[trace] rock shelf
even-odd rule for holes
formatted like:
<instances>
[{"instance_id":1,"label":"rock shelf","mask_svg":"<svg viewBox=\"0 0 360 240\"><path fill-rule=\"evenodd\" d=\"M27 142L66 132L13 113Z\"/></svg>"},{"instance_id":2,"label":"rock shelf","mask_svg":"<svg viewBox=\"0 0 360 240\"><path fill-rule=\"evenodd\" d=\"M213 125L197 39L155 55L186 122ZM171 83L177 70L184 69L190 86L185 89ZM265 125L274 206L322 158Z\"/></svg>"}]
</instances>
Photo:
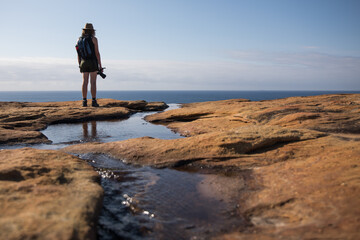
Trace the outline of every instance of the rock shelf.
<instances>
[{"instance_id":1,"label":"rock shelf","mask_svg":"<svg viewBox=\"0 0 360 240\"><path fill-rule=\"evenodd\" d=\"M164 125L188 138L165 140L146 137L106 143L88 143L69 146L59 151L26 149L0 151L0 184L1 218L0 237L9 239L41 237L51 239L58 231L62 239L87 239L93 237L92 227L103 191L96 182L96 175L87 164L67 153L102 153L130 164L159 167L188 168L194 170L236 175L241 181L241 186L237 186L239 181L229 182L224 186L219 186L214 179L211 183L237 204L232 216L246 218L246 224L233 227L231 231L213 237L217 239L359 239L360 233L360 94L334 94L308 97L294 97L283 99L254 102L242 99L185 104L181 108L148 116L147 121ZM105 99L99 101L101 108L81 108L79 102L47 103L0 103L0 144L31 143L40 143L49 141L39 131L50 124L129 117L132 112L165 109L166 103L147 103L143 101L128 102ZM60 211L69 207L75 207L73 212Z\"/></svg>"},{"instance_id":2,"label":"rock shelf","mask_svg":"<svg viewBox=\"0 0 360 240\"><path fill-rule=\"evenodd\" d=\"M149 165L157 167L180 167L195 168L201 171L215 171L221 174L237 174L239 178L244 180L245 185L238 188L236 196L231 195L237 202L237 214L248 220L247 226L239 226L232 232L216 237L220 239L311 239L318 238L359 239L360 211L360 182L360 94L348 94L346 95L327 95L308 97L294 97L283 99L254 102L243 99L185 104L181 108L148 116L147 120L154 123L162 124L188 137L183 139L167 140L156 139L147 137L111 143L88 143L66 147L64 151L76 153L102 153L132 164Z\"/></svg>"}]
</instances>

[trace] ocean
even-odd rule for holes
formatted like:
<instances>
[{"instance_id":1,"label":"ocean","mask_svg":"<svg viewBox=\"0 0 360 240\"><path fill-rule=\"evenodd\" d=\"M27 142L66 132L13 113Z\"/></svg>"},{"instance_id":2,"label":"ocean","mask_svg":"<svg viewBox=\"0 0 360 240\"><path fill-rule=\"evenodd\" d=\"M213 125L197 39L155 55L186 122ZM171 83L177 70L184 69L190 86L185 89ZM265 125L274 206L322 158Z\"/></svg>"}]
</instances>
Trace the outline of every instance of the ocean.
<instances>
[{"instance_id":1,"label":"ocean","mask_svg":"<svg viewBox=\"0 0 360 240\"><path fill-rule=\"evenodd\" d=\"M110 98L120 100L144 100L149 102L156 101L162 101L169 104L174 103L185 103L211 101L242 98L254 101L267 100L297 96L310 96L326 94L349 93L360 93L360 91L194 91L183 91L174 90L170 91L98 91L97 98ZM82 96L80 91L0 91L0 101L34 102L70 101L82 100ZM90 95L87 96L90 100Z\"/></svg>"}]
</instances>

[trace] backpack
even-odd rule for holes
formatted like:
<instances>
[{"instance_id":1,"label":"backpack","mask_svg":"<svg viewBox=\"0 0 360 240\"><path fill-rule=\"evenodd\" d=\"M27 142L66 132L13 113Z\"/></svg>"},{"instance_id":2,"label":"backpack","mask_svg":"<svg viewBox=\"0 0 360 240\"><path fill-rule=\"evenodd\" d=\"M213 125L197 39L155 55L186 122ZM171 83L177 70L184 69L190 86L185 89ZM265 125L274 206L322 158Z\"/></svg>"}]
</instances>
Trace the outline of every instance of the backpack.
<instances>
[{"instance_id":1,"label":"backpack","mask_svg":"<svg viewBox=\"0 0 360 240\"><path fill-rule=\"evenodd\" d=\"M88 35L89 36L83 36L79 38L76 45L76 49L79 55L82 59L89 59L93 58L94 54L94 48L92 40L92 37Z\"/></svg>"}]
</instances>

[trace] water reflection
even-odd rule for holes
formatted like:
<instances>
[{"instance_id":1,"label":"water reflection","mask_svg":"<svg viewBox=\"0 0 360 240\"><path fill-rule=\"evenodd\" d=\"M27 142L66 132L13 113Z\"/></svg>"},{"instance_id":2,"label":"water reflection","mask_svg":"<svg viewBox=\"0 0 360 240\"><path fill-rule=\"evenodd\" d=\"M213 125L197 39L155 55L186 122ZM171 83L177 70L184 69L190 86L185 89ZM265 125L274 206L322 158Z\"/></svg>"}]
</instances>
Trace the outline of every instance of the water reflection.
<instances>
[{"instance_id":1,"label":"water reflection","mask_svg":"<svg viewBox=\"0 0 360 240\"><path fill-rule=\"evenodd\" d=\"M110 142L130 139L131 138L135 138L147 136L156 138L167 139L182 138L179 134L173 132L164 126L151 124L145 121L144 117L155 112L141 112L133 115L128 119L123 120L103 121L90 121L81 123L65 124L58 124L49 126L49 127L41 132L55 144L71 144L83 142Z\"/></svg>"},{"instance_id":2,"label":"water reflection","mask_svg":"<svg viewBox=\"0 0 360 240\"><path fill-rule=\"evenodd\" d=\"M92 121L90 122L86 122L82 123L83 133L83 141L87 141L85 142L92 141L96 141L98 140L97 129L97 123L96 121ZM90 136L89 133L89 126L90 128Z\"/></svg>"}]
</instances>

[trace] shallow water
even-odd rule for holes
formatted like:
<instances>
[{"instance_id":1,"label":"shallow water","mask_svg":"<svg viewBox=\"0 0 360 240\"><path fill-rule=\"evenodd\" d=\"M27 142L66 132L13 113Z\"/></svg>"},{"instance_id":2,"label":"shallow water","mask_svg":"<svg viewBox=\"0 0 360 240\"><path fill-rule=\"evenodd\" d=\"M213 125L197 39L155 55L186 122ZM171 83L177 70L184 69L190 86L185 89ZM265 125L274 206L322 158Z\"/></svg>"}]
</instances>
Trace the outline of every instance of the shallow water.
<instances>
[{"instance_id":1,"label":"shallow water","mask_svg":"<svg viewBox=\"0 0 360 240\"><path fill-rule=\"evenodd\" d=\"M88 161L99 173L101 177L101 184L105 192L103 208L99 220L98 229L99 239L190 239L194 237L198 239L205 239L224 230L228 230L237 225L241 224L242 220L238 218L231 218L229 212L234 210L237 206L219 199L205 196L198 188L209 175L180 171L172 169L157 169L149 167L135 167L103 155L86 154L79 157Z\"/></svg>"},{"instance_id":2,"label":"shallow water","mask_svg":"<svg viewBox=\"0 0 360 240\"><path fill-rule=\"evenodd\" d=\"M206 239L210 236L232 228L236 225L241 225L242 220L238 218L231 218L229 213L236 208L235 204L213 196L220 195L216 194L205 195L200 189L206 188L206 192L216 191L204 183L212 175L193 172L180 171L172 169L157 169L149 167L138 167L130 165L104 155L96 154L85 154L79 156L93 166L101 177L101 184L105 192L103 208L99 219L98 230L98 239ZM58 149L73 144L96 141L103 142L117 141L132 138L147 136L165 139L173 139L182 137L163 126L149 123L142 118L151 113L138 113L125 120L113 121L95 121L72 124L59 124L50 126L42 131L54 144L46 144L32 145L32 147L44 149ZM217 180L223 180L228 181L227 177L216 176ZM20 146L11 146L6 148L16 148ZM171 105L175 109L178 105Z\"/></svg>"},{"instance_id":3,"label":"shallow water","mask_svg":"<svg viewBox=\"0 0 360 240\"><path fill-rule=\"evenodd\" d=\"M173 132L164 126L151 124L145 121L144 116L155 113L153 112L140 112L133 115L128 119L123 120L101 121L92 121L80 123L62 124L51 125L46 129L41 132L49 138L53 143L53 145L69 144L87 142L111 142L146 136L157 138L168 139L181 138L179 134ZM178 107L180 105L174 104L170 104L168 110L173 109Z\"/></svg>"},{"instance_id":4,"label":"shallow water","mask_svg":"<svg viewBox=\"0 0 360 240\"><path fill-rule=\"evenodd\" d=\"M147 136L164 139L170 139L181 138L182 136L170 130L164 126L152 124L145 121L144 116L152 114L155 112L139 112L124 120L90 121L81 123L59 124L51 125L41 132L50 140L52 141L52 144L20 145L11 145L13 146L0 145L0 149L13 149L26 146L42 149L60 149L69 145L87 142L111 142ZM180 106L177 104L169 104L168 110L174 109Z\"/></svg>"},{"instance_id":5,"label":"shallow water","mask_svg":"<svg viewBox=\"0 0 360 240\"><path fill-rule=\"evenodd\" d=\"M153 112L141 112L133 115L128 119L124 120L100 121L93 121L80 123L66 124L58 124L50 126L41 132L45 135L55 144L59 145L64 144L69 144L85 142L92 142L96 141L101 142L111 142L147 136L164 139L172 139L182 137L178 134L173 132L164 126L151 124L145 121L144 118L146 115L153 114ZM175 109L178 105L172 103L168 109Z\"/></svg>"}]
</instances>

